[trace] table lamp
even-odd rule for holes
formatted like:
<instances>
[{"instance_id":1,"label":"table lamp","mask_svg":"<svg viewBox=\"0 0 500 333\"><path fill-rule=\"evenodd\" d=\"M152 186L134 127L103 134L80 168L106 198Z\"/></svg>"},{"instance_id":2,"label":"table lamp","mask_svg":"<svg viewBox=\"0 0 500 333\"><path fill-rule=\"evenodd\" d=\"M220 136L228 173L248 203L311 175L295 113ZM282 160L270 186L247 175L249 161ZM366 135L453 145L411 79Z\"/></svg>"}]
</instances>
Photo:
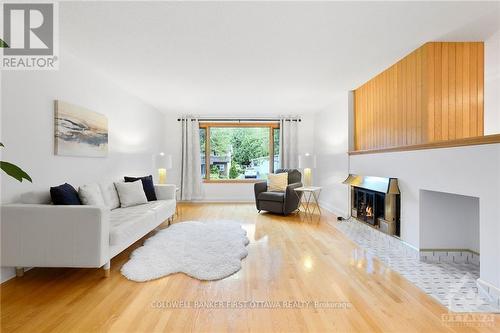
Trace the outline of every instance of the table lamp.
<instances>
[{"instance_id":1,"label":"table lamp","mask_svg":"<svg viewBox=\"0 0 500 333\"><path fill-rule=\"evenodd\" d=\"M162 152L160 154L156 156L156 162L155 160L156 168L158 171L158 176L159 184L164 184L166 183L167 175L167 170L172 168L172 157L171 155L167 155Z\"/></svg>"},{"instance_id":2,"label":"table lamp","mask_svg":"<svg viewBox=\"0 0 500 333\"><path fill-rule=\"evenodd\" d=\"M312 168L316 168L316 156L309 153L306 153L302 155L299 155L299 168L303 169L304 173L304 186L311 186L312 184Z\"/></svg>"}]
</instances>

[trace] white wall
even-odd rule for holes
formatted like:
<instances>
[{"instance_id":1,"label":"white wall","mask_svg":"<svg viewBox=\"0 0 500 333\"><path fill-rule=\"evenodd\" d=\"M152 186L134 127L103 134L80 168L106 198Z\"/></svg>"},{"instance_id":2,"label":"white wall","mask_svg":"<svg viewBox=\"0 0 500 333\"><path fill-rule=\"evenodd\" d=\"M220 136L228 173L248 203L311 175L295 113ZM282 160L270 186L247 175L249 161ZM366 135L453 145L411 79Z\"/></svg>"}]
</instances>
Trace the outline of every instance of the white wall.
<instances>
[{"instance_id":1,"label":"white wall","mask_svg":"<svg viewBox=\"0 0 500 333\"><path fill-rule=\"evenodd\" d=\"M181 172L181 127L180 122L177 121L179 115L172 113L166 113L164 121L164 129L166 136L166 140L165 153L172 155L172 169L167 170L167 183L175 184L180 186Z\"/></svg>"},{"instance_id":2,"label":"white wall","mask_svg":"<svg viewBox=\"0 0 500 333\"><path fill-rule=\"evenodd\" d=\"M348 172L348 155L349 137L348 132L349 126L348 111L348 92L337 97L329 107L323 111L316 114L314 121L314 150L317 160L317 167L313 172L314 177L313 183L324 187L320 196L320 205L344 217L349 215L349 188L341 182L346 179Z\"/></svg>"},{"instance_id":3,"label":"white wall","mask_svg":"<svg viewBox=\"0 0 500 333\"><path fill-rule=\"evenodd\" d=\"M500 30L492 37L485 41L485 70L484 103L484 131L485 135L492 134L496 134L500 133Z\"/></svg>"},{"instance_id":4,"label":"white wall","mask_svg":"<svg viewBox=\"0 0 500 333\"><path fill-rule=\"evenodd\" d=\"M479 204L479 198L434 191L420 190L420 249L468 249L476 252L480 252L480 237L479 233L480 227Z\"/></svg>"},{"instance_id":5,"label":"white wall","mask_svg":"<svg viewBox=\"0 0 500 333\"><path fill-rule=\"evenodd\" d=\"M14 202L21 193L33 190L47 190L52 186L67 182L76 186L105 179L119 179L125 175L143 175L153 173L153 155L164 149L165 135L163 131L164 115L126 92L82 63L75 57L62 50L60 67L59 71L3 71L2 76L2 85L1 140L6 146L2 153L2 159L16 163L28 172L33 179L33 183L25 182L20 183L2 174L1 195L2 202ZM60 99L102 113L108 117L109 135L109 156L104 158L63 157L54 155L54 99ZM12 270L2 269L2 281L12 274Z\"/></svg>"},{"instance_id":6,"label":"white wall","mask_svg":"<svg viewBox=\"0 0 500 333\"><path fill-rule=\"evenodd\" d=\"M500 144L486 145L414 151L358 155L350 156L350 172L356 174L398 178L401 191L401 239L420 249L420 229L421 217L419 212L420 198L420 190L427 190L444 192L476 197L480 199L480 243L481 265L481 278L486 281L498 287L500 286L500 268L498 264L500 256L500 248L498 240L500 236L500 220L498 210L500 206Z\"/></svg>"},{"instance_id":7,"label":"white wall","mask_svg":"<svg viewBox=\"0 0 500 333\"><path fill-rule=\"evenodd\" d=\"M231 183L227 184L213 183L204 183L202 186L202 196L201 201L227 201L231 202L244 201L254 201L254 196L253 183ZM167 134L167 146L165 150L167 154L171 154L173 159L173 168L168 173L168 182L180 185L181 155L181 124L177 120L180 115L172 113L167 113L165 123L165 130ZM299 126L298 150L300 155L307 152L313 152L314 120L314 116L308 115L302 116L302 121Z\"/></svg>"}]
</instances>

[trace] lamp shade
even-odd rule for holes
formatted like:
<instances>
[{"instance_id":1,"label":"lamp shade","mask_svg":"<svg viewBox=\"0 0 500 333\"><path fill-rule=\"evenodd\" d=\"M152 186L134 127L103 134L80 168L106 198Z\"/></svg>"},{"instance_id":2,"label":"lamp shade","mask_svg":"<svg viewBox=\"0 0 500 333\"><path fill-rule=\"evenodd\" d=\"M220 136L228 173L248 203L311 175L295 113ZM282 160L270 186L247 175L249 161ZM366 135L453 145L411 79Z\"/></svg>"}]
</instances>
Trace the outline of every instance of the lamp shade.
<instances>
[{"instance_id":1,"label":"lamp shade","mask_svg":"<svg viewBox=\"0 0 500 333\"><path fill-rule=\"evenodd\" d=\"M167 169L167 170L172 168L172 157L171 155L167 155L162 152L163 153L158 154L155 159L155 163L156 169Z\"/></svg>"},{"instance_id":2,"label":"lamp shade","mask_svg":"<svg viewBox=\"0 0 500 333\"><path fill-rule=\"evenodd\" d=\"M306 153L302 155L299 155L299 168L303 169L310 168L308 169L316 168L316 156L309 153Z\"/></svg>"}]
</instances>

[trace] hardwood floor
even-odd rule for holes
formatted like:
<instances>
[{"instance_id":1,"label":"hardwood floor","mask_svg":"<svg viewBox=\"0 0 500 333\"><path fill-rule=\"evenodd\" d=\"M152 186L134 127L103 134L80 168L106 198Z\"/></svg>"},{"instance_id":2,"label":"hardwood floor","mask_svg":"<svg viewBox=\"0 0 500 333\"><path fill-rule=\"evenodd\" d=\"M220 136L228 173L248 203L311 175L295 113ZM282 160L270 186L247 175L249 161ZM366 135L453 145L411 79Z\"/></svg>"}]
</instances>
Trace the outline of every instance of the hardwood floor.
<instances>
[{"instance_id":1,"label":"hardwood floor","mask_svg":"<svg viewBox=\"0 0 500 333\"><path fill-rule=\"evenodd\" d=\"M219 281L201 282L180 273L147 283L130 282L118 272L139 242L112 260L110 278L103 278L101 269L47 269L37 268L27 271L24 277L11 280L1 285L1 332L178 332L185 331L208 332L293 332L304 331L317 332L348 331L373 332L498 332L500 328L500 316L467 317L465 322L448 317L448 310L412 284L363 251L332 226L336 222L334 216L324 211L322 219L308 220L301 215L285 217L268 214L257 214L253 204L182 204L176 221L230 219L239 220L247 231L250 240L248 257L242 262L242 270L230 277ZM204 301L253 301L245 309L198 306ZM293 301L297 303L280 303L280 309L255 308L257 301ZM347 308L326 308L300 307L301 302L320 301L339 307L346 304ZM175 301L192 301L191 305L180 308L167 307Z\"/></svg>"}]
</instances>

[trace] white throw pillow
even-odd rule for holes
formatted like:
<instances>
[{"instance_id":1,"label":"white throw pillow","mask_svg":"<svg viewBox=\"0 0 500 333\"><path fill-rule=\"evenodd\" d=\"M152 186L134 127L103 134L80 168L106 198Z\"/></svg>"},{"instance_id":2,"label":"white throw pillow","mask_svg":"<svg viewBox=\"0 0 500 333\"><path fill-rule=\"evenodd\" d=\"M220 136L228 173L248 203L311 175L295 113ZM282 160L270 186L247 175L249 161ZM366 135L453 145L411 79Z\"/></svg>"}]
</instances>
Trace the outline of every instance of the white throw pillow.
<instances>
[{"instance_id":1,"label":"white throw pillow","mask_svg":"<svg viewBox=\"0 0 500 333\"><path fill-rule=\"evenodd\" d=\"M144 191L143 186L141 181L136 181L134 182L125 182L115 183L116 188L120 199L121 207L123 208L143 204L147 203L148 201Z\"/></svg>"},{"instance_id":2,"label":"white throw pillow","mask_svg":"<svg viewBox=\"0 0 500 333\"><path fill-rule=\"evenodd\" d=\"M268 191L278 191L282 192L286 191L286 188L288 184L288 173L284 173L272 174L268 174Z\"/></svg>"},{"instance_id":3,"label":"white throw pillow","mask_svg":"<svg viewBox=\"0 0 500 333\"><path fill-rule=\"evenodd\" d=\"M106 206L102 192L98 184L89 184L79 187L78 194L83 204L85 205Z\"/></svg>"},{"instance_id":4,"label":"white throw pillow","mask_svg":"<svg viewBox=\"0 0 500 333\"><path fill-rule=\"evenodd\" d=\"M114 209L120 207L120 202L119 197L117 191L113 182L104 182L99 184L104 201L105 205L110 209Z\"/></svg>"}]
</instances>

